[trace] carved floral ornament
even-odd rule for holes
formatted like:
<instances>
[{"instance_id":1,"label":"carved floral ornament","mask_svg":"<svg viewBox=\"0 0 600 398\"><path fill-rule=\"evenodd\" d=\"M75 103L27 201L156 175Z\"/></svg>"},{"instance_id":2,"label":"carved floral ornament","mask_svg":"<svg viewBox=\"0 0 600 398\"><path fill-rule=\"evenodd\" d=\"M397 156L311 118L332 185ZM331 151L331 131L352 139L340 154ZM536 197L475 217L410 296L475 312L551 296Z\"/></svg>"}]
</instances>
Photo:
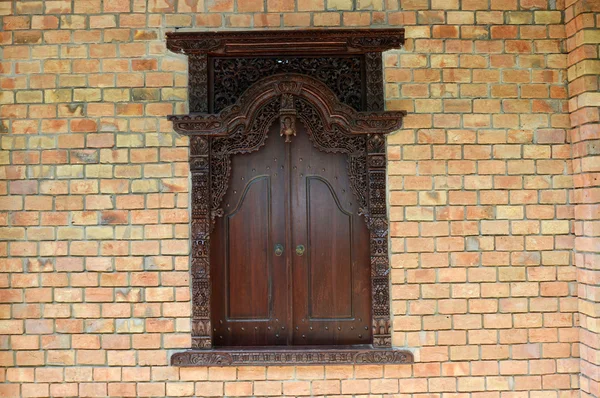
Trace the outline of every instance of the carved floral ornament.
<instances>
[{"instance_id":1,"label":"carved floral ornament","mask_svg":"<svg viewBox=\"0 0 600 398\"><path fill-rule=\"evenodd\" d=\"M197 114L178 116L169 116L175 131L190 136L226 136L240 129L247 129L252 123L257 111L266 103L276 97L281 99L280 116L283 118L295 115L293 98L297 97L304 98L317 108L327 130L331 130L335 127L342 129L348 134L388 134L400 128L405 111L393 111L359 112L348 106L337 101L336 97L329 88L317 80L304 75L296 74L282 74L268 77L261 80L244 93L236 104L225 109L218 114Z\"/></svg>"},{"instance_id":2,"label":"carved floral ornament","mask_svg":"<svg viewBox=\"0 0 600 398\"><path fill-rule=\"evenodd\" d=\"M267 352L263 351L241 350L219 350L219 352L210 352L176 353L172 358L172 364L176 366L233 366L256 365L295 365L316 364L325 365L332 364L336 365L349 364L377 364L400 363L413 363L413 356L410 352L397 350L365 350L333 349L325 350L305 349L301 350L287 349L278 349Z\"/></svg>"},{"instance_id":3,"label":"carved floral ornament","mask_svg":"<svg viewBox=\"0 0 600 398\"><path fill-rule=\"evenodd\" d=\"M190 65L190 114L169 116L175 131L190 137L190 165L192 181L192 346L196 350L173 354L171 361L175 366L276 364L283 365L329 363L349 364L366 363L409 363L413 361L412 353L391 348L391 327L389 283L388 230L386 199L386 176L385 135L401 128L404 111L384 111L382 51L401 46L405 33L400 29L373 30L235 32L167 33L167 48L188 54ZM210 237L215 217L222 216L221 202L227 190L231 169L231 156L258 151L266 143L269 127L278 122L280 139L293 143L297 123L303 123L311 141L318 150L328 153L341 153L347 155L350 183L370 232L373 349L358 348L354 349L330 348L318 349L241 350L213 349L211 320ZM244 90L227 92L225 84L211 92L210 86L213 76L209 73L212 55L225 57L231 64L253 69L259 65L271 74L260 73L263 79L243 81ZM363 79L350 68L347 75L330 78L331 71L345 59L352 65L364 68ZM280 54L299 56L285 64L278 64ZM259 54L275 55L271 64ZM220 98L227 98L223 106L216 106ZM207 109L223 109L215 113L208 113ZM339 86L340 80L351 84ZM355 84L357 76L363 81Z\"/></svg>"}]
</instances>

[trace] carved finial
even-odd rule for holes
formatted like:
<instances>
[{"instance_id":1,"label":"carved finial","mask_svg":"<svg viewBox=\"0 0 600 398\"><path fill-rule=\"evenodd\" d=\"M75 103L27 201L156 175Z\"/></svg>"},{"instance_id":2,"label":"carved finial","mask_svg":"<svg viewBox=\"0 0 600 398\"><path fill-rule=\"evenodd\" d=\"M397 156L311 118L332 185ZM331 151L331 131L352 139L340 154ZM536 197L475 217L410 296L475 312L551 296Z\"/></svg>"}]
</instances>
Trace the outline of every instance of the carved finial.
<instances>
[{"instance_id":1,"label":"carved finial","mask_svg":"<svg viewBox=\"0 0 600 398\"><path fill-rule=\"evenodd\" d=\"M296 115L297 113L294 104L294 98L292 94L286 93L281 94L280 111L280 136L285 136L285 143L291 143L291 136L296 136Z\"/></svg>"},{"instance_id":2,"label":"carved finial","mask_svg":"<svg viewBox=\"0 0 600 398\"><path fill-rule=\"evenodd\" d=\"M291 137L296 135L295 117L291 115L286 116L281 116L280 120L281 126L280 132L280 136L285 136L285 142L287 143L291 142Z\"/></svg>"}]
</instances>

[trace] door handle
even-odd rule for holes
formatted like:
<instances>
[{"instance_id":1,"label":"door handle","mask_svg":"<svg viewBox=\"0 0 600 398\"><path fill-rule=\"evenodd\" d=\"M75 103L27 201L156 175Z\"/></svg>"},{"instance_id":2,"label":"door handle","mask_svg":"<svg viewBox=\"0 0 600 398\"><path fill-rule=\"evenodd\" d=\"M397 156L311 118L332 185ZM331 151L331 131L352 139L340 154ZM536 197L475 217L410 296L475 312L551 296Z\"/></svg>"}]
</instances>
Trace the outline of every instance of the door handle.
<instances>
[{"instance_id":1,"label":"door handle","mask_svg":"<svg viewBox=\"0 0 600 398\"><path fill-rule=\"evenodd\" d=\"M283 245L279 244L276 244L274 248L275 255L277 256L281 256L284 250L284 249Z\"/></svg>"},{"instance_id":2,"label":"door handle","mask_svg":"<svg viewBox=\"0 0 600 398\"><path fill-rule=\"evenodd\" d=\"M305 249L304 245L298 245L296 248L296 253L298 256L302 256L304 254L305 250Z\"/></svg>"}]
</instances>

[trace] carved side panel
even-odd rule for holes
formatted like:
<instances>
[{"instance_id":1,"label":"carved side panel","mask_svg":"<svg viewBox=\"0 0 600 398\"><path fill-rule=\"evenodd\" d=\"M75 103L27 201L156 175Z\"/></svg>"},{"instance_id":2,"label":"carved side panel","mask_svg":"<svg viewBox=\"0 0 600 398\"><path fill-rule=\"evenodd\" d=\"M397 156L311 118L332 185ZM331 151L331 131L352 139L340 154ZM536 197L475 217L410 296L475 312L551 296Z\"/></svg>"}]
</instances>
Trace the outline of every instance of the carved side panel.
<instances>
[{"instance_id":1,"label":"carved side panel","mask_svg":"<svg viewBox=\"0 0 600 398\"><path fill-rule=\"evenodd\" d=\"M370 52L365 54L366 84L366 110L371 111L383 111L385 106L384 99L384 86L383 69L382 54L379 52Z\"/></svg>"},{"instance_id":2,"label":"carved side panel","mask_svg":"<svg viewBox=\"0 0 600 398\"><path fill-rule=\"evenodd\" d=\"M378 134L370 134L368 142L368 169L369 191L369 218L372 247L371 260L373 318L373 344L377 347L391 347L390 289L389 272L388 229L386 195L386 159L385 136ZM370 52L365 54L366 76L366 98L368 111L383 111L385 106L383 65L381 52Z\"/></svg>"},{"instance_id":3,"label":"carved side panel","mask_svg":"<svg viewBox=\"0 0 600 398\"><path fill-rule=\"evenodd\" d=\"M369 211L368 218L370 226L371 248L371 269L373 318L373 344L377 347L391 347L391 330L390 307L388 231L386 196L386 165L385 142L384 136L377 134L370 134L367 145L368 157L368 185Z\"/></svg>"},{"instance_id":4,"label":"carved side panel","mask_svg":"<svg viewBox=\"0 0 600 398\"><path fill-rule=\"evenodd\" d=\"M192 176L192 257L191 261L192 273L192 342L193 348L212 348L212 343L210 321L210 263L209 259L210 223L209 207L210 203L210 188L209 163L210 141L204 137L190 137L190 168Z\"/></svg>"},{"instance_id":5,"label":"carved side panel","mask_svg":"<svg viewBox=\"0 0 600 398\"><path fill-rule=\"evenodd\" d=\"M208 112L208 72L207 68L208 64L208 58L206 54L199 54L193 53L188 55L189 81L189 87L188 91L189 101L189 113L204 113Z\"/></svg>"}]
</instances>

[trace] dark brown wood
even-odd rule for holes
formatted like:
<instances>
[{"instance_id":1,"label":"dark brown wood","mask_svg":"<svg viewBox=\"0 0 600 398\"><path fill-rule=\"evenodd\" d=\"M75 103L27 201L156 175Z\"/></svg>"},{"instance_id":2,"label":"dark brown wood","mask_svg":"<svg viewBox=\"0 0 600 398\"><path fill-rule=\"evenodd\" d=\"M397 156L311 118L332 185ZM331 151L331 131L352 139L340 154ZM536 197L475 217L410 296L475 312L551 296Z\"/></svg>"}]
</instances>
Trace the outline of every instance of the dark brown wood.
<instances>
[{"instance_id":1,"label":"dark brown wood","mask_svg":"<svg viewBox=\"0 0 600 398\"><path fill-rule=\"evenodd\" d=\"M191 113L205 113L209 111L208 106L208 56L205 54L189 54L188 59L190 73L189 74L189 81L188 96Z\"/></svg>"},{"instance_id":2,"label":"dark brown wood","mask_svg":"<svg viewBox=\"0 0 600 398\"><path fill-rule=\"evenodd\" d=\"M414 362L413 354L409 351L386 348L374 348L367 346L346 348L338 346L334 347L315 347L257 348L249 347L242 349L228 349L224 348L204 351L187 351L173 354L171 358L171 365L180 367L193 366L245 366L272 365L283 366L312 365L339 365L362 364L409 364Z\"/></svg>"},{"instance_id":3,"label":"dark brown wood","mask_svg":"<svg viewBox=\"0 0 600 398\"><path fill-rule=\"evenodd\" d=\"M293 289L293 323L294 330L293 345L346 345L371 343L371 318L369 232L366 224L361 218L361 205L353 191L348 172L348 159L344 153L330 153L317 149L310 140L316 141L316 126L302 118L298 128L298 134L291 143L292 161L291 192L292 248L303 246L305 251L302 255L292 254ZM310 115L305 109L300 115ZM313 130L309 132L305 123Z\"/></svg>"},{"instance_id":4,"label":"dark brown wood","mask_svg":"<svg viewBox=\"0 0 600 398\"><path fill-rule=\"evenodd\" d=\"M399 128L404 112L358 112L336 101L335 97L320 81L301 75L280 75L263 79L244 96L239 104L226 109L218 115L197 115L193 117L194 129L189 133L194 141L207 139L211 142L201 147L210 148L209 172L210 176L210 209L208 213L209 232L215 220L223 215L222 201L227 191L231 173L231 159L232 155L254 153L264 146L271 128L271 136L278 134L272 129L282 129L282 124L275 123L275 119L288 117L292 108L306 130L306 134L318 150L324 153L338 153L346 155L348 185L355 196L357 209L355 213L363 216L370 231L371 294L372 298L371 330L362 337L369 339L377 346L391 346L389 311L389 267L387 245L387 229L385 195L385 141L381 133ZM201 300L201 304L195 304L193 308L201 308L198 314L202 316L208 313L202 300L210 301L210 283L196 283L193 297ZM203 240L194 238L194 257L204 257L209 249L207 235ZM219 339L243 342L230 333L229 338L222 334L223 329L214 325L213 332L219 331ZM195 198L204 198L208 195L196 191L207 185L194 183ZM346 341L331 336L321 341L326 344ZM202 157L192 157L193 169L198 168L197 164ZM206 333L205 321L201 322L202 327L193 330ZM196 203L193 208L201 207L205 209L206 204ZM226 253L219 247L219 259ZM250 338L246 344L259 344ZM356 337L358 325L352 325ZM207 340L204 335L194 341ZM359 242L354 242L354 247L361 246ZM200 348L207 345L194 343ZM206 214L204 210L193 214ZM170 117L178 121L182 117ZM293 342L300 343L294 336ZM358 316L363 322L366 318ZM204 165L204 159L199 164ZM291 96L291 100L284 97Z\"/></svg>"},{"instance_id":5,"label":"dark brown wood","mask_svg":"<svg viewBox=\"0 0 600 398\"><path fill-rule=\"evenodd\" d=\"M211 192L210 187L209 162L210 142L204 137L197 136L190 138L190 169L192 177L192 245L191 262L192 284L192 348L208 348L212 347L210 316L210 291L211 287L209 251L210 247L210 200Z\"/></svg>"},{"instance_id":6,"label":"dark brown wood","mask_svg":"<svg viewBox=\"0 0 600 398\"><path fill-rule=\"evenodd\" d=\"M404 45L404 28L367 30L363 29L289 30L210 32L167 32L167 46L171 51L186 53L189 57L189 95L190 113L201 112L215 113L235 103L242 93L261 78L279 73L299 73L311 76L325 83L336 94L340 101L358 110L383 110L383 73L381 52Z\"/></svg>"},{"instance_id":7,"label":"dark brown wood","mask_svg":"<svg viewBox=\"0 0 600 398\"><path fill-rule=\"evenodd\" d=\"M285 170L281 169L285 161L285 142L278 135L278 124L272 123L269 136L262 151L232 157L230 184L222 202L223 216L215 218L215 227L211 236L213 244L211 249L212 281L212 295L213 340L215 345L274 345L287 344L286 336L290 328L287 322L288 314L288 281L285 246L286 216ZM283 245L284 252L280 255L275 255L275 245Z\"/></svg>"},{"instance_id":8,"label":"dark brown wood","mask_svg":"<svg viewBox=\"0 0 600 398\"><path fill-rule=\"evenodd\" d=\"M359 111L367 110L366 104L368 96L363 95L367 82L364 78L365 71L371 63L366 60L368 54L349 55L291 56L287 55L267 56L224 56L210 58L208 70L204 72L195 68L190 70L190 76L203 75L210 85L209 90L209 96L211 104L210 113L216 113L238 102L241 95L259 80L269 76L285 73L292 73L306 75L314 78L325 84L336 96L340 102Z\"/></svg>"},{"instance_id":9,"label":"dark brown wood","mask_svg":"<svg viewBox=\"0 0 600 398\"><path fill-rule=\"evenodd\" d=\"M249 157L264 146L260 153L268 150L267 137L293 140L307 136L318 151L339 156L346 161L348 183L357 207L350 210L341 205L340 191L328 184L331 176L311 179L310 184L318 198L330 207L335 204L338 210L318 215L337 227L336 242L359 224L368 227L371 296L369 342L376 347L391 347L389 296L388 226L386 217L385 134L400 128L404 112L383 112L383 76L381 51L398 46L403 42L403 30L355 30L262 32L168 33L167 44L171 50L190 54L190 115L171 117L175 130L190 137L190 166L192 174L192 284L193 306L192 335L194 348L209 349L216 343L217 331L227 329L215 324L217 317L215 296L222 290L212 287L216 254L211 256L211 249L224 253L229 249L211 241L218 234L224 234L224 220L233 220L241 229L226 239L236 240L245 234L265 233L272 224L246 226L248 220L253 220L252 212L244 212L244 204L261 203L270 191L265 186L275 175L263 176L254 182L242 201L236 201L236 213L228 213L226 204L234 199L227 196L229 185L235 185L237 158ZM227 282L263 303L253 309L238 299L222 305L233 304L235 316L256 318L265 314L264 291L275 292L272 282L252 286L237 276ZM345 307L347 294L354 295L358 288L341 277L335 288L342 297L331 307L315 305L310 308L316 315L344 317L356 303ZM214 85L215 77L238 81L235 75L229 76L227 62L259 71L259 75L236 87L236 91L227 92L228 84ZM333 278L326 274L307 280L316 298L336 299L327 288L333 284ZM268 272L269 265L258 264L240 265L239 272ZM339 85L340 81L356 81L351 68L356 61L362 71L360 84ZM345 259L358 253L343 254L342 246L320 255ZM278 344L262 337L257 340L248 339L245 344ZM283 314L287 327L295 325L294 314ZM320 342L324 344L352 341L331 337ZM292 249L293 236L285 236L286 250ZM343 70L342 75L332 78L328 70ZM218 56L223 58L219 72L214 70ZM285 144L289 159L293 158L289 144ZM361 224L354 221L359 214L365 219ZM316 231L313 238L322 239L321 231ZM239 340L232 334L226 344ZM292 335L290 343L302 343ZM267 248L267 238L258 243ZM273 62L260 61L268 56ZM310 216L305 216L306 223L310 224ZM327 165L336 164L332 158Z\"/></svg>"},{"instance_id":10,"label":"dark brown wood","mask_svg":"<svg viewBox=\"0 0 600 398\"><path fill-rule=\"evenodd\" d=\"M241 129L248 129L254 123L260 109L274 99L279 99L284 95L303 98L315 106L319 116L328 130L338 128L350 134L385 134L395 131L400 127L402 118L406 113L405 111L381 111L360 112L338 101L336 96L326 85L315 79L305 75L297 74L281 74L268 77L259 81L244 93L236 104L225 109L218 114L205 114L175 115L169 116L169 120L173 121L173 128L179 133L191 136L226 136Z\"/></svg>"},{"instance_id":11,"label":"dark brown wood","mask_svg":"<svg viewBox=\"0 0 600 398\"><path fill-rule=\"evenodd\" d=\"M189 54L198 53L214 55L230 54L255 56L259 54L271 55L276 54L289 54L293 55L310 54L339 54L375 52L380 52L399 47L404 43L404 29L338 29L316 30L286 30L195 32L167 32L167 48L172 51Z\"/></svg>"}]
</instances>

